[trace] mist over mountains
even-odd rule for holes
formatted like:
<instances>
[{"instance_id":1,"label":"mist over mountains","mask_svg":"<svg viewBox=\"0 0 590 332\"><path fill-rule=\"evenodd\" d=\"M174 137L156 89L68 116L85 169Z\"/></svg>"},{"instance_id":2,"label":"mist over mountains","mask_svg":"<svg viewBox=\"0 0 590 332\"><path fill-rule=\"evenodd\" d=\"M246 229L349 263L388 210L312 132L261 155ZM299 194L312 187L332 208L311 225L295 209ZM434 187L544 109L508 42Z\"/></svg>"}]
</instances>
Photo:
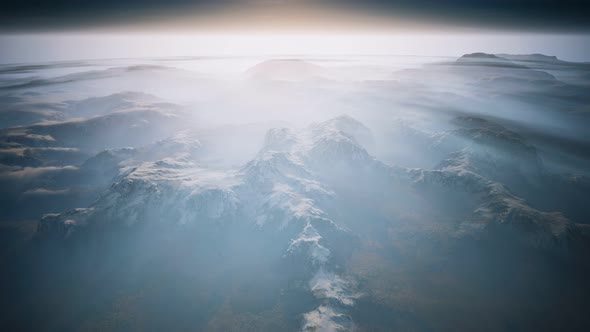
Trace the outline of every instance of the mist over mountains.
<instances>
[{"instance_id":1,"label":"mist over mountains","mask_svg":"<svg viewBox=\"0 0 590 332\"><path fill-rule=\"evenodd\" d=\"M585 314L589 299L590 251L590 66L540 54L524 55L472 53L456 59L370 56L257 58L252 57L135 59L1 66L0 75L0 249L2 330L68 331L95 330L301 331L588 330L590 321Z\"/></svg>"}]
</instances>

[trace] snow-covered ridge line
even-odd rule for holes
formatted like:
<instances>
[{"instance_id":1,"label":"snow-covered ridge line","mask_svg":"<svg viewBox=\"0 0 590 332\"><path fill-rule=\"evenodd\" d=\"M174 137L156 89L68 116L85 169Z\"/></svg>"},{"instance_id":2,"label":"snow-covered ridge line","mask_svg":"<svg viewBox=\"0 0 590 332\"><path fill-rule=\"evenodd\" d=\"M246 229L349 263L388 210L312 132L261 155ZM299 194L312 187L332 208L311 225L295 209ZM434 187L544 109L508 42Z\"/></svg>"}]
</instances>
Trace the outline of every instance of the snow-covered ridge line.
<instances>
[{"instance_id":1,"label":"snow-covered ridge line","mask_svg":"<svg viewBox=\"0 0 590 332\"><path fill-rule=\"evenodd\" d=\"M40 237L69 240L79 233L94 231L115 232L119 229L154 223L163 225L194 226L198 228L245 226L265 234L276 234L278 239L289 239L287 243L278 243L282 258L292 260L298 269L306 272L307 289L317 300L317 307L303 314L302 330L344 331L352 328L353 320L347 313L359 295L355 289L355 281L342 273L337 261L340 248L336 245L338 239L354 236L329 213L331 204L338 201L340 192L330 185L333 178L358 184L369 177L384 185L378 190L395 191L394 185L420 190L445 189L472 195L475 201L472 213L464 218L457 230L458 235L513 233L518 241L532 248L555 251L566 251L573 233L579 232L577 226L562 215L536 210L499 183L490 179L482 168L481 156L468 148L452 153L435 169L411 169L384 164L371 155L363 145L373 142L370 130L351 117L343 116L296 131L284 128L269 130L258 154L243 166L230 169L218 169L199 163L204 148L198 136L185 132L143 148L105 152L95 162L102 160L118 165L121 175L90 207L43 217L38 232ZM509 148L525 146L525 151L534 152L508 133L497 138L492 132L491 138L510 141ZM462 141L480 142L482 137L477 133L473 136L460 134ZM454 140L447 145L453 148L457 144ZM102 223L109 227L91 227ZM437 140L444 136L432 136Z\"/></svg>"}]
</instances>

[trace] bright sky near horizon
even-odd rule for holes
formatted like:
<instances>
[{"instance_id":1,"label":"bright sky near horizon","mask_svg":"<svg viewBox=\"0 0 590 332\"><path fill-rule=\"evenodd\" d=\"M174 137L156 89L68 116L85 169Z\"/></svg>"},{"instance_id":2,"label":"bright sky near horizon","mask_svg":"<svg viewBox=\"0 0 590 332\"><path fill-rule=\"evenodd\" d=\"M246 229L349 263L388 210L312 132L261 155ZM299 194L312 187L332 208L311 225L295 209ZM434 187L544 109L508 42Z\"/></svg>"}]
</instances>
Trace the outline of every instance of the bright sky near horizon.
<instances>
[{"instance_id":1,"label":"bright sky near horizon","mask_svg":"<svg viewBox=\"0 0 590 332\"><path fill-rule=\"evenodd\" d=\"M504 33L480 32L478 33L415 33L383 34L319 34L275 33L247 34L135 33L120 34L108 33L56 33L8 34L0 35L0 63L17 63L90 59L175 56L186 56L295 55L323 55L372 54L438 56L459 56L466 53L478 52L523 54L538 53L557 56L561 59L571 61L590 61L590 35L577 34Z\"/></svg>"}]
</instances>

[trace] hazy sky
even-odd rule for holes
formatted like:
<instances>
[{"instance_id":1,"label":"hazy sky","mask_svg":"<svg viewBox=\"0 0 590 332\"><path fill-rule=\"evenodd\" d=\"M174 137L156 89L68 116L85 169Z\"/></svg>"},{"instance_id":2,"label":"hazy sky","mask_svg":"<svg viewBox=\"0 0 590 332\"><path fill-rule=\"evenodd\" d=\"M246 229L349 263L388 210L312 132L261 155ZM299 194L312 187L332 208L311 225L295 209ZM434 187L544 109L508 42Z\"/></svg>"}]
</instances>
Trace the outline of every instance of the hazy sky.
<instances>
[{"instance_id":1,"label":"hazy sky","mask_svg":"<svg viewBox=\"0 0 590 332\"><path fill-rule=\"evenodd\" d=\"M56 0L50 1L28 0L0 0L0 63L89 58L173 55L195 55L217 53L237 54L242 53L378 53L436 55L458 55L468 52L482 51L494 53L546 53L570 60L581 61L590 60L590 0L400 0L396 1L374 0L138 0Z\"/></svg>"},{"instance_id":2,"label":"hazy sky","mask_svg":"<svg viewBox=\"0 0 590 332\"><path fill-rule=\"evenodd\" d=\"M408 25L427 27L434 25L447 25L457 27L484 27L500 29L511 29L545 31L589 31L590 1L584 0L385 0L192 0L56 0L49 1L29 0L3 0L0 15L0 27L5 30L29 30L99 28L110 26L136 26L160 24L187 27L196 26L201 28L211 26L218 28L225 26L262 29L285 28L317 28L334 26L339 29L354 28L361 26L384 28L388 26L399 28Z\"/></svg>"}]
</instances>

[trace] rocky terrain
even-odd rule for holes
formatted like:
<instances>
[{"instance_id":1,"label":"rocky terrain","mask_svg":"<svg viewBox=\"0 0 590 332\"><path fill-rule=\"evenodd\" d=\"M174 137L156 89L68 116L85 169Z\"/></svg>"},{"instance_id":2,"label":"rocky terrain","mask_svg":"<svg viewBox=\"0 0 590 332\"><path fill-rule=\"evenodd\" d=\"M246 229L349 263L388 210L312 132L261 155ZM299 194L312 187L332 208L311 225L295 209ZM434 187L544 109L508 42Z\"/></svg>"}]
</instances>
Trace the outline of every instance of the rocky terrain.
<instances>
[{"instance_id":1,"label":"rocky terrain","mask_svg":"<svg viewBox=\"0 0 590 332\"><path fill-rule=\"evenodd\" d=\"M367 79L347 81L347 67L329 67L293 59L269 60L253 65L240 79L224 80L174 68L141 65L46 78L3 80L1 92L0 180L2 255L2 309L9 315L0 324L6 330L157 330L270 331L480 330L482 322L492 330L585 330L590 324L583 314L587 304L590 248L588 154L587 86L553 73L549 68L565 66L578 73L588 68L544 55L517 56L474 53L460 58L389 73L391 80L373 80L373 67L367 69Z\"/></svg>"}]
</instances>

